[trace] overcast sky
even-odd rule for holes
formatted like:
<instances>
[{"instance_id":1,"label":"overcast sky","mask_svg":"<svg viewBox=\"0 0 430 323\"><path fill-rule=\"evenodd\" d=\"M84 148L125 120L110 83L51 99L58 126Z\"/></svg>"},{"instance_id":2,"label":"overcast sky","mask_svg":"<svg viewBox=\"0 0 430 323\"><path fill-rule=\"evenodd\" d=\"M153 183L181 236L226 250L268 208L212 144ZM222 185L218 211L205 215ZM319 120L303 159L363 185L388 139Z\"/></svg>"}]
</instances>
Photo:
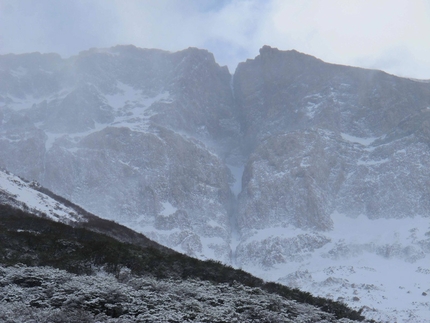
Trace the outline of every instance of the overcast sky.
<instances>
[{"instance_id":1,"label":"overcast sky","mask_svg":"<svg viewBox=\"0 0 430 323\"><path fill-rule=\"evenodd\" d=\"M0 0L0 54L32 52L56 52L67 58L91 47L108 47L120 44L131 44L144 48L157 48L174 51L192 46L207 49L213 53L219 65L228 65L232 73L238 62L255 57L264 44L284 50L294 49L317 57L329 62L384 70L392 74L415 78L430 79L430 0Z\"/></svg>"}]
</instances>

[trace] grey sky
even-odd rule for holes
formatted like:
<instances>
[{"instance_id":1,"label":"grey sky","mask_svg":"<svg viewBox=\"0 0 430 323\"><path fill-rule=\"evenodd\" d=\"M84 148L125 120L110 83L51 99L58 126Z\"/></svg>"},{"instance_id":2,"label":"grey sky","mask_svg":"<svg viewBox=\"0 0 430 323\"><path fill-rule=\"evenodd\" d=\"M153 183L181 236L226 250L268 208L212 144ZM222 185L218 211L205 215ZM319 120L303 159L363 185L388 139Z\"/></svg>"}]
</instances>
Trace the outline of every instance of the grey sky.
<instances>
[{"instance_id":1,"label":"grey sky","mask_svg":"<svg viewBox=\"0 0 430 323\"><path fill-rule=\"evenodd\" d=\"M218 63L229 66L232 73L238 62L258 56L258 49L266 44L283 50L294 49L334 63L381 69L393 74L410 77L430 79L430 1L424 0L202 0L0 0L0 54L31 52L55 52L67 57L92 47L108 47L120 44L131 44L145 48L157 48L174 51L193 46L206 49L213 52Z\"/></svg>"}]
</instances>

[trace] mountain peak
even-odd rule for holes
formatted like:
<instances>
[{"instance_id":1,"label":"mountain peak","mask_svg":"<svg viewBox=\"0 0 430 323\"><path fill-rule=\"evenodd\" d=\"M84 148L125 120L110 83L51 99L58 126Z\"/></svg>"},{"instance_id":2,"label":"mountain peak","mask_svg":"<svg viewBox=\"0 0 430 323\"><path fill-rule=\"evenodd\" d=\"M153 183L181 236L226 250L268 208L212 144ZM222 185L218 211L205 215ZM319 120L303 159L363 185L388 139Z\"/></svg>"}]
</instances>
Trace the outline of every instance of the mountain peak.
<instances>
[{"instance_id":1,"label":"mountain peak","mask_svg":"<svg viewBox=\"0 0 430 323\"><path fill-rule=\"evenodd\" d=\"M272 53L276 53L280 51L278 48L269 46L270 45L264 45L259 51L260 55L264 55Z\"/></svg>"},{"instance_id":2,"label":"mountain peak","mask_svg":"<svg viewBox=\"0 0 430 323\"><path fill-rule=\"evenodd\" d=\"M190 57L203 60L208 61L215 63L216 63L214 55L212 53L205 49L201 49L196 47L188 47L188 48L181 51L178 53L181 53Z\"/></svg>"},{"instance_id":3,"label":"mountain peak","mask_svg":"<svg viewBox=\"0 0 430 323\"><path fill-rule=\"evenodd\" d=\"M265 45L259 50L260 56L276 55L279 54L301 56L305 57L310 57L315 58L315 57L300 52L294 49L288 50L279 50L278 48L269 46L270 45Z\"/></svg>"}]
</instances>

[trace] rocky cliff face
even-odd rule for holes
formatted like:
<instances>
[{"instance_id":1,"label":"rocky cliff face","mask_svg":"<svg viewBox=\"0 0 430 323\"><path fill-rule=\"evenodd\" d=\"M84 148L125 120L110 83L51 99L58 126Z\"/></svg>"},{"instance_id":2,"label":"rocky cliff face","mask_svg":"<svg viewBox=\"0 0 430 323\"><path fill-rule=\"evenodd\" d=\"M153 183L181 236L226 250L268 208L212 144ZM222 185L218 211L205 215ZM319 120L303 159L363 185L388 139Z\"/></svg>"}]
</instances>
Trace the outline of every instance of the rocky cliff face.
<instances>
[{"instance_id":1,"label":"rocky cliff face","mask_svg":"<svg viewBox=\"0 0 430 323\"><path fill-rule=\"evenodd\" d=\"M230 213L233 197L229 187L230 175L221 158L230 148L239 130L235 114L228 70L217 65L212 55L206 51L191 48L175 54L156 50L144 50L127 46L103 50L91 50L66 60L53 55L33 54L3 57L0 64L3 82L1 89L2 113L0 152L2 166L27 178L36 180L57 193L83 205L92 212L127 224L137 230L146 232L151 238L195 256L202 256L206 253L225 261L229 260ZM221 141L225 147L213 153L207 146Z\"/></svg>"},{"instance_id":2,"label":"rocky cliff face","mask_svg":"<svg viewBox=\"0 0 430 323\"><path fill-rule=\"evenodd\" d=\"M365 263L381 276L386 269L377 261L395 258L409 263L402 275L417 276L416 285L422 280L415 273L428 258L427 227L430 210L430 149L430 83L399 78L382 72L329 64L310 56L293 51L281 51L265 46L256 58L239 64L233 78L225 67L219 67L209 52L192 48L174 53L123 46L107 49L93 49L65 60L54 54L5 55L0 58L0 165L28 179L32 179L101 216L121 222L157 241L193 256L215 258L244 268L269 279L280 279L286 283L358 304L366 304L366 289L356 288L356 294L339 296L343 279L356 280L355 286L365 286L360 277L368 277L357 269L357 263ZM335 259L356 267L356 276L335 266ZM389 287L380 293L386 297ZM381 223L390 223L370 230Z\"/></svg>"},{"instance_id":3,"label":"rocky cliff face","mask_svg":"<svg viewBox=\"0 0 430 323\"><path fill-rule=\"evenodd\" d=\"M263 46L259 56L239 65L234 78L235 95L242 118L242 128L246 147L252 152L247 162L243 179L243 190L240 196L239 224L242 229L262 228L268 224L325 230L331 227L330 216L335 210L354 217L363 214L370 218L395 218L429 213L427 182L428 172L428 118L430 106L430 84L398 78L381 72L327 64L317 59L294 51L284 52Z\"/></svg>"},{"instance_id":4,"label":"rocky cliff face","mask_svg":"<svg viewBox=\"0 0 430 323\"><path fill-rule=\"evenodd\" d=\"M377 137L388 133L404 119L429 106L429 84L396 77L383 72L330 64L325 63L313 57L294 51L282 51L266 46L260 50L260 55L239 65L234 77L235 96L243 117L244 134L251 138L254 145L258 143L254 138L262 139L275 133L318 127L359 137Z\"/></svg>"},{"instance_id":5,"label":"rocky cliff face","mask_svg":"<svg viewBox=\"0 0 430 323\"><path fill-rule=\"evenodd\" d=\"M428 143L430 100L430 83L398 78L381 72L327 64L315 58L293 51L284 52L264 46L257 57L239 65L234 76L235 96L241 118L243 141L242 149L249 154L243 176L237 218L241 241L235 254L237 263L268 279L278 278L286 284L303 288L328 297L336 297L351 304L367 304L367 316L389 321L399 320L403 322L426 321L416 313L424 309L426 292L422 293L422 267L428 259L429 213L429 147ZM405 287L400 284L394 288L409 289L407 294L396 297L386 295L389 289L395 287L385 262L389 259L394 262L402 260L410 265L398 265L403 277L410 277L414 283ZM381 316L375 308L392 314ZM402 299L402 305L398 306L396 299Z\"/></svg>"}]
</instances>

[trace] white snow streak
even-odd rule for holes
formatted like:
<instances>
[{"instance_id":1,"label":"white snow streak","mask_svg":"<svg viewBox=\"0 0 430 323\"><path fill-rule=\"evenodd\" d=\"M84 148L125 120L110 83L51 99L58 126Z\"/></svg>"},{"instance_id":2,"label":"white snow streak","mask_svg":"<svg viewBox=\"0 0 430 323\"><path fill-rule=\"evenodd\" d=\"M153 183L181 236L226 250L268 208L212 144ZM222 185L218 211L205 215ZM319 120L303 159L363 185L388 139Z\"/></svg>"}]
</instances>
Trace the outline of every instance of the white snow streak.
<instances>
[{"instance_id":1,"label":"white snow streak","mask_svg":"<svg viewBox=\"0 0 430 323\"><path fill-rule=\"evenodd\" d=\"M370 137L364 138L352 136L344 133L341 133L341 136L343 140L351 142L360 144L364 146L368 146L374 142L377 138L378 137Z\"/></svg>"},{"instance_id":2,"label":"white snow streak","mask_svg":"<svg viewBox=\"0 0 430 323\"><path fill-rule=\"evenodd\" d=\"M231 190L237 197L242 190L242 179L245 166L243 165L239 166L227 165L233 176L234 180L231 184L230 186Z\"/></svg>"},{"instance_id":3,"label":"white snow streak","mask_svg":"<svg viewBox=\"0 0 430 323\"><path fill-rule=\"evenodd\" d=\"M25 182L18 177L13 175L9 175L2 171L0 171L0 191L5 192L6 194L14 196L16 200L24 203L28 206L30 213L42 212L55 221L59 221L63 222L80 220L80 216L76 214L75 210L62 204L48 196L30 187L28 183Z\"/></svg>"}]
</instances>

